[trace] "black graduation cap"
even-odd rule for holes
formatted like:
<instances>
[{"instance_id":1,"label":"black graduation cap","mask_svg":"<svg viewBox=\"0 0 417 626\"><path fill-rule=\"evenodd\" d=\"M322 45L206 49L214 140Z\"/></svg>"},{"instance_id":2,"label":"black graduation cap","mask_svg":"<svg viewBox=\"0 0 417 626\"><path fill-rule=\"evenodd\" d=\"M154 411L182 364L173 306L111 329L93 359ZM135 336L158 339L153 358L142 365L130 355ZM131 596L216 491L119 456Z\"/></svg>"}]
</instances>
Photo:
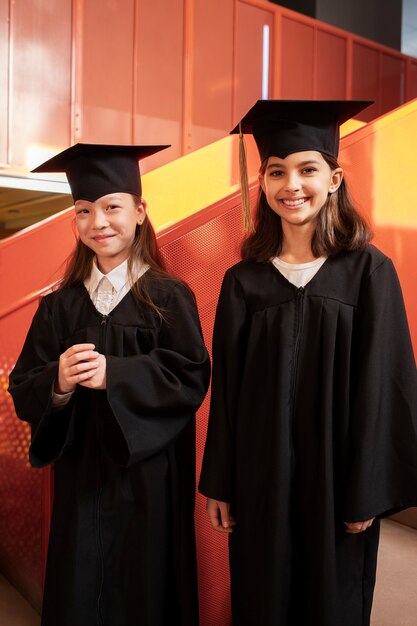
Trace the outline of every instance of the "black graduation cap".
<instances>
[{"instance_id":1,"label":"black graduation cap","mask_svg":"<svg viewBox=\"0 0 417 626\"><path fill-rule=\"evenodd\" d=\"M120 192L130 193L140 197L142 192L139 165L138 161L171 146L168 145L150 145L146 146L130 145L115 145L78 143L53 157L31 171L35 173L46 172L65 172L70 186L74 202L81 199L92 202L105 195Z\"/></svg>"},{"instance_id":2,"label":"black graduation cap","mask_svg":"<svg viewBox=\"0 0 417 626\"><path fill-rule=\"evenodd\" d=\"M337 158L339 145L339 129L340 125L374 102L373 101L349 100L258 100L230 134L253 134L260 153L262 161L271 156L284 158L291 153L310 150L319 151Z\"/></svg>"},{"instance_id":3,"label":"black graduation cap","mask_svg":"<svg viewBox=\"0 0 417 626\"><path fill-rule=\"evenodd\" d=\"M239 153L242 202L245 230L254 231L250 209L248 181L245 148L242 134L253 134L262 161L271 156L284 158L293 153L311 150L318 151L337 158L339 147L339 131L340 125L374 102L372 101L354 100L258 100L234 129L229 134L240 134L240 142Z\"/></svg>"}]
</instances>

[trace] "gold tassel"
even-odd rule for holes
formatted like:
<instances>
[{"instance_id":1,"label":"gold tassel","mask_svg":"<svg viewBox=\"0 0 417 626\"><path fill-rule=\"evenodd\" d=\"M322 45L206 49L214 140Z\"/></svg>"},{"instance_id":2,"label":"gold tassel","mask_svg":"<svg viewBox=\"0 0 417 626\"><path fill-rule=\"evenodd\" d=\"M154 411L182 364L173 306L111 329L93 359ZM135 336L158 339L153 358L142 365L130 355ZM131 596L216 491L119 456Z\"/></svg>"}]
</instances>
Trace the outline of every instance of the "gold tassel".
<instances>
[{"instance_id":1,"label":"gold tassel","mask_svg":"<svg viewBox=\"0 0 417 626\"><path fill-rule=\"evenodd\" d=\"M240 181L242 202L243 220L243 227L246 232L254 232L254 227L251 210L250 203L248 179L246 152L246 147L244 137L241 128L241 124L239 124L239 161Z\"/></svg>"}]
</instances>

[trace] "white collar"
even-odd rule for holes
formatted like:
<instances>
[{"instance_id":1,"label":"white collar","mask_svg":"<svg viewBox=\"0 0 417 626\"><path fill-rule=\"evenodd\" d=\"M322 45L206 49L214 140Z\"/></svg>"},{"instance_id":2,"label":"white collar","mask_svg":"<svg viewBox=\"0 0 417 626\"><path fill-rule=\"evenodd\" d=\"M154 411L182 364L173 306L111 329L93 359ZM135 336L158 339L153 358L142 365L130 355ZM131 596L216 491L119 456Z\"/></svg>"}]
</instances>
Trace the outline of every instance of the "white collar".
<instances>
[{"instance_id":1,"label":"white collar","mask_svg":"<svg viewBox=\"0 0 417 626\"><path fill-rule=\"evenodd\" d=\"M94 293L103 277L106 276L109 281L117 293L127 284L129 279L128 272L128 260L126 260L113 269L108 274L104 274L98 269L96 256L93 261L91 273L88 279L86 279L84 283L87 289L90 294ZM148 265L141 262L135 262L133 269L133 279L136 280L149 269Z\"/></svg>"}]
</instances>

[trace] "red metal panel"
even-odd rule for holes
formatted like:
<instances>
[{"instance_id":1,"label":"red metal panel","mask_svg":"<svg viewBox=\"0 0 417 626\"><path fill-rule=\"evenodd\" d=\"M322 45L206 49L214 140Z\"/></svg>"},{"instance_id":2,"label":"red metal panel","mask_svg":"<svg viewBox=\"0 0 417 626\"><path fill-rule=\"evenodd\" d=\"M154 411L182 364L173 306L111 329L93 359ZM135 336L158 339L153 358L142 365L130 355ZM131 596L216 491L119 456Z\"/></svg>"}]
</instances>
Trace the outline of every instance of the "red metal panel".
<instances>
[{"instance_id":1,"label":"red metal panel","mask_svg":"<svg viewBox=\"0 0 417 626\"><path fill-rule=\"evenodd\" d=\"M235 64L233 122L237 122L258 99L262 98L263 41L263 26L269 26L271 48L273 40L273 11L263 9L256 5L252 5L245 2L238 2L237 8ZM269 56L269 64L272 56L270 51ZM272 93L271 86L268 93ZM273 75L270 71L269 77Z\"/></svg>"},{"instance_id":2,"label":"red metal panel","mask_svg":"<svg viewBox=\"0 0 417 626\"><path fill-rule=\"evenodd\" d=\"M173 142L173 148L152 157L143 164L144 172L225 134L231 125L261 94L262 26L278 24L279 42L271 31L271 75L277 83L270 86L269 95L292 98L333 97L370 97L382 101L364 113L365 121L400 104L405 97L417 96L416 65L407 57L385 47L262 0L214 0L214 4L199 0L162 0L151 3L146 0L68 0L34 0L28 3L2 0L0 9L0 163L7 161L8 126L12 140L12 165L18 167L27 163L27 150L40 145L54 150L68 145L70 140L113 142ZM7 43L10 16L11 47ZM8 73L9 51L11 62L10 83ZM71 69L71 50L75 65Z\"/></svg>"},{"instance_id":3,"label":"red metal panel","mask_svg":"<svg viewBox=\"0 0 417 626\"><path fill-rule=\"evenodd\" d=\"M380 114L385 113L397 107L405 101L405 79L406 65L404 60L400 56L396 56L385 53L381 54L381 73Z\"/></svg>"},{"instance_id":4,"label":"red metal panel","mask_svg":"<svg viewBox=\"0 0 417 626\"><path fill-rule=\"evenodd\" d=\"M370 47L354 41L353 46L352 81L352 99L368 99L375 100L377 103L369 107L362 113L359 113L357 117L365 122L374 119L379 113L378 98L379 100L379 53L377 48Z\"/></svg>"},{"instance_id":5,"label":"red metal panel","mask_svg":"<svg viewBox=\"0 0 417 626\"><path fill-rule=\"evenodd\" d=\"M29 2L14 2L11 25L13 42L12 55L12 78L10 98L11 110L10 133L13 164L28 165L28 150L40 145L62 148L68 145L70 137L71 46L71 0L33 0Z\"/></svg>"},{"instance_id":6,"label":"red metal panel","mask_svg":"<svg viewBox=\"0 0 417 626\"><path fill-rule=\"evenodd\" d=\"M81 140L85 142L112 143L132 143L132 90L134 23L134 0L123 0L123 3L106 0L98 3L94 0L85 0L81 5L82 11L79 17L82 21L82 54L76 71L82 75L81 108Z\"/></svg>"},{"instance_id":7,"label":"red metal panel","mask_svg":"<svg viewBox=\"0 0 417 626\"><path fill-rule=\"evenodd\" d=\"M233 56L233 34L234 0L214 0L210 2L197 2L195 6L193 39L194 43L194 53L192 65L192 133L189 143L189 148L194 150L219 139L232 127Z\"/></svg>"},{"instance_id":8,"label":"red metal panel","mask_svg":"<svg viewBox=\"0 0 417 626\"><path fill-rule=\"evenodd\" d=\"M316 71L315 69L316 82L315 97L319 99L346 99L347 46L347 38L319 29L317 29L317 36Z\"/></svg>"},{"instance_id":9,"label":"red metal panel","mask_svg":"<svg viewBox=\"0 0 417 626\"><path fill-rule=\"evenodd\" d=\"M184 13L184 0L161 0L157 2L148 2L144 0L138 0L136 37L137 41L135 78L136 82L135 95L135 134L134 141L138 143L170 143L173 147L146 160L141 167L143 173L181 156L183 111Z\"/></svg>"},{"instance_id":10,"label":"red metal panel","mask_svg":"<svg viewBox=\"0 0 417 626\"><path fill-rule=\"evenodd\" d=\"M8 160L8 127L12 141L12 166L27 164L27 150L41 145L53 150L66 146L70 140L113 142L171 141L174 147L153 157L144 163L144 172L226 133L230 126L261 94L262 25L277 23L280 33L277 42L271 30L271 75L277 83L269 89L269 95L292 98L333 97L371 97L381 101L363 114L367 120L417 94L416 68L411 59L383 46L262 0L214 0L214 4L199 0L164 0L152 3L142 0L59 0L34 0L28 3L2 0L0 9L0 164ZM7 43L10 17L11 46ZM11 61L10 82L8 77L9 54ZM74 54L71 69L71 50Z\"/></svg>"},{"instance_id":11,"label":"red metal panel","mask_svg":"<svg viewBox=\"0 0 417 626\"><path fill-rule=\"evenodd\" d=\"M407 81L407 90L406 97L408 101L417 97L417 62L410 60L408 64Z\"/></svg>"},{"instance_id":12,"label":"red metal panel","mask_svg":"<svg viewBox=\"0 0 417 626\"><path fill-rule=\"evenodd\" d=\"M42 472L31 469L28 460L28 449L30 441L30 426L16 420L12 399L7 392L8 382L8 375L21 349L29 324L38 304L37 300L0 319L0 351L1 355L0 372L0 500L1 504L0 527L0 569L17 588L21 590L34 606L40 608L42 581L42 561L41 557L43 513L43 479Z\"/></svg>"},{"instance_id":13,"label":"red metal panel","mask_svg":"<svg viewBox=\"0 0 417 626\"><path fill-rule=\"evenodd\" d=\"M281 49L282 62L281 79L281 97L285 99L310 99L314 97L314 29L313 25L297 20L292 17L282 15L282 32Z\"/></svg>"}]
</instances>

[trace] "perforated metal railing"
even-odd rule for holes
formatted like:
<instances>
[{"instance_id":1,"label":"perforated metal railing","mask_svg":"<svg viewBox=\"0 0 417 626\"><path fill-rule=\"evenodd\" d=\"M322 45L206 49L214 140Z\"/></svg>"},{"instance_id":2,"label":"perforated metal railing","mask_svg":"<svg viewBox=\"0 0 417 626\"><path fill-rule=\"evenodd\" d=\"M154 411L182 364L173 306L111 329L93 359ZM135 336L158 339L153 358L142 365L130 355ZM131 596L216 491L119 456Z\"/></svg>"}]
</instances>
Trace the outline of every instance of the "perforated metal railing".
<instances>
[{"instance_id":1,"label":"perforated metal railing","mask_svg":"<svg viewBox=\"0 0 417 626\"><path fill-rule=\"evenodd\" d=\"M24 591L25 595L34 606L39 608L43 568L42 552L45 545L44 529L46 517L44 507L48 500L45 496L44 482L48 474L32 470L28 460L28 449L30 442L30 426L17 420L11 396L7 392L9 373L14 364L22 344L22 334L26 331L39 302L40 295L36 293L31 295L11 308L0 312L0 457L0 558L3 572L16 587Z\"/></svg>"},{"instance_id":2,"label":"perforated metal railing","mask_svg":"<svg viewBox=\"0 0 417 626\"><path fill-rule=\"evenodd\" d=\"M211 351L212 332L217 301L224 272L239 259L239 244L242 237L240 197L234 197L209 213L205 210L173 231L161 236L159 240L163 254L170 268L190 285L196 296L206 345ZM196 531L199 574L200 622L202 626L230 626L231 618L227 548L227 538L211 529L205 510L205 499L198 493L196 501ZM209 398L209 393L197 415L197 437L196 444L197 466L197 477L199 476L207 429Z\"/></svg>"},{"instance_id":3,"label":"perforated metal railing","mask_svg":"<svg viewBox=\"0 0 417 626\"><path fill-rule=\"evenodd\" d=\"M36 607L40 608L42 581L45 562L51 505L50 470L33 470L28 464L28 449L30 441L30 427L16 419L11 397L7 394L8 374L18 355L26 332L40 299L50 288L29 295L11 307L0 310L0 347L2 358L0 373L0 534L0 559L6 568L8 576L25 594ZM189 284L196 296L206 345L210 351L215 311L222 279L226 269L238 260L238 247L242 236L239 194L234 195L188 218L159 234L158 239L162 253L171 271ZM227 538L211 529L205 511L205 499L198 494L196 501L196 526L199 578L200 619L201 626L227 626L231 623L227 550ZM200 472L208 419L209 393L197 416L197 479Z\"/></svg>"}]
</instances>

